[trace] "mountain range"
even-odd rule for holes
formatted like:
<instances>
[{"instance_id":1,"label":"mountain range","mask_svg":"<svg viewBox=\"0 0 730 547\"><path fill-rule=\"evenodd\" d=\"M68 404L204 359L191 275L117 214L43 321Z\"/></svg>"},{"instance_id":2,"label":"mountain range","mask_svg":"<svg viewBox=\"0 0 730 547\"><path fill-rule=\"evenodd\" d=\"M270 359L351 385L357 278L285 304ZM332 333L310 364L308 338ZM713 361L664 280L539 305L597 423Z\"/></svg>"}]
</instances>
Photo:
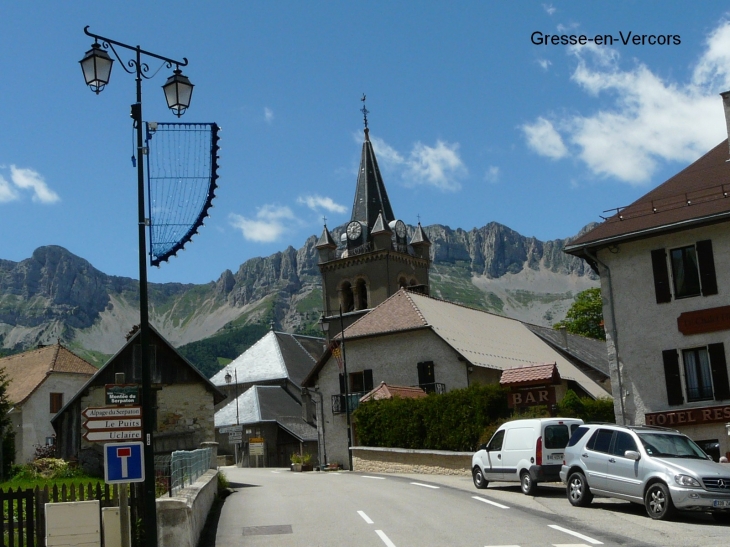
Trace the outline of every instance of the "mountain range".
<instances>
[{"instance_id":1,"label":"mountain range","mask_svg":"<svg viewBox=\"0 0 730 547\"><path fill-rule=\"evenodd\" d=\"M577 293L598 284L598 278L583 260L562 253L565 244L594 226L588 225L574 237L543 242L533 237L525 237L503 225L493 222L470 231L434 225L423 228L431 241L430 295L540 325L550 325L562 319ZM94 268L89 262L59 246L44 246L35 250L30 258L17 262L0 259L0 351L13 352L53 342L58 338L72 349L95 364L101 364L124 344L125 336L138 321L139 282L135 279L108 275ZM177 348L254 325L264 326L292 332L319 334L317 324L321 311L322 301L316 244L317 237L312 235L299 250L291 247L267 257L252 258L240 265L236 272L225 270L217 280L206 284L149 283L150 323ZM332 231L337 242L343 230L342 226Z\"/></svg>"}]
</instances>

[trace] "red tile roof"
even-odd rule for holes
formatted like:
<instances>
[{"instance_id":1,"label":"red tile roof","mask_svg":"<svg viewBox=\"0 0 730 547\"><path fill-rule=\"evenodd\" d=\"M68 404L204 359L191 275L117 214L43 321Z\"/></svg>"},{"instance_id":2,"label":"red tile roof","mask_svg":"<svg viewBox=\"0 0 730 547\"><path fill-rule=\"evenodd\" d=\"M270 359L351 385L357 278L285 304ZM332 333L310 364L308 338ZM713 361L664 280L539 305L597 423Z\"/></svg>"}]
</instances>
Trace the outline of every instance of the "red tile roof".
<instances>
[{"instance_id":1,"label":"red tile roof","mask_svg":"<svg viewBox=\"0 0 730 547\"><path fill-rule=\"evenodd\" d=\"M427 327L428 323L412 300L409 292L401 289L378 306L355 322L345 330L345 338L351 338Z\"/></svg>"},{"instance_id":2,"label":"red tile roof","mask_svg":"<svg viewBox=\"0 0 730 547\"><path fill-rule=\"evenodd\" d=\"M421 398L429 396L424 390L418 387L412 387L388 385L384 382L381 382L381 384L360 398L360 402L364 402L372 400L391 399L394 397L411 398Z\"/></svg>"},{"instance_id":3,"label":"red tile roof","mask_svg":"<svg viewBox=\"0 0 730 547\"><path fill-rule=\"evenodd\" d=\"M559 381L560 377L555 363L547 363L535 365L518 367L507 369L503 371L500 379L500 385L513 385L517 384L526 385L540 383Z\"/></svg>"},{"instance_id":4,"label":"red tile roof","mask_svg":"<svg viewBox=\"0 0 730 547\"><path fill-rule=\"evenodd\" d=\"M726 161L730 158L727 139L689 166L588 232L566 246L565 251L572 254L581 254L582 248L605 245L624 239L634 239L686 225L730 219L730 164Z\"/></svg>"},{"instance_id":5,"label":"red tile roof","mask_svg":"<svg viewBox=\"0 0 730 547\"><path fill-rule=\"evenodd\" d=\"M4 369L10 381L7 392L8 399L15 404L22 404L51 373L64 373L79 374L89 378L99 370L58 343L41 348L10 356L0 359L0 369Z\"/></svg>"}]
</instances>

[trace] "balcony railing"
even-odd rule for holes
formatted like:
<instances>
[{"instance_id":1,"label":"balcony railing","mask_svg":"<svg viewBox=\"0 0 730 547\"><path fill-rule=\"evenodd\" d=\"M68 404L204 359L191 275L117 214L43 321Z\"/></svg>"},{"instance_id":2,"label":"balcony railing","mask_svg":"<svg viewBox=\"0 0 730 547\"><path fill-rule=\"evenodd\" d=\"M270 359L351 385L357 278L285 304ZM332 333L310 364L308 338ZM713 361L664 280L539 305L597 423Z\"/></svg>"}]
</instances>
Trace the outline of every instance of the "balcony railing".
<instances>
[{"instance_id":1,"label":"balcony railing","mask_svg":"<svg viewBox=\"0 0 730 547\"><path fill-rule=\"evenodd\" d=\"M345 401L348 400L349 411L352 412L359 406L359 401L362 396L366 394L366 392L358 392L356 393L350 393L347 397L343 394L332 396L332 410L333 414L338 414L345 413L346 411Z\"/></svg>"},{"instance_id":2,"label":"balcony railing","mask_svg":"<svg viewBox=\"0 0 730 547\"><path fill-rule=\"evenodd\" d=\"M444 394L446 391L445 384L441 383L427 383L425 384L421 384L412 387L419 387L427 393L431 394L429 393Z\"/></svg>"}]
</instances>

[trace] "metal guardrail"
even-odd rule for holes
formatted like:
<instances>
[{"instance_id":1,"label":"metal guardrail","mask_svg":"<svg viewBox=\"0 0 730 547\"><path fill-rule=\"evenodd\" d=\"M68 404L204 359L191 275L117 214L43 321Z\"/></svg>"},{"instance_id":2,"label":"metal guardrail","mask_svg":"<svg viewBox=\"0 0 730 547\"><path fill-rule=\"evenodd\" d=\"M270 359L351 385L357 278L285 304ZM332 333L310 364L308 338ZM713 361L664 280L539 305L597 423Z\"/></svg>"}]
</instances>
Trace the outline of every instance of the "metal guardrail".
<instances>
[{"instance_id":1,"label":"metal guardrail","mask_svg":"<svg viewBox=\"0 0 730 547\"><path fill-rule=\"evenodd\" d=\"M444 394L446 391L445 384L441 383L429 383L425 384L420 384L416 386L411 387L419 387L427 393L431 394L429 393Z\"/></svg>"},{"instance_id":2,"label":"metal guardrail","mask_svg":"<svg viewBox=\"0 0 730 547\"><path fill-rule=\"evenodd\" d=\"M332 396L332 410L333 414L339 414L347 412L345 404L346 396L343 394ZM358 392L356 393L351 393L347 395L348 401L349 411L352 412L358 407L360 398L368 392Z\"/></svg>"},{"instance_id":3,"label":"metal guardrail","mask_svg":"<svg viewBox=\"0 0 730 547\"><path fill-rule=\"evenodd\" d=\"M155 456L155 471L158 497L166 493L171 497L184 487L190 485L209 469L212 452L212 448L203 448L190 451L175 451L165 456Z\"/></svg>"}]
</instances>

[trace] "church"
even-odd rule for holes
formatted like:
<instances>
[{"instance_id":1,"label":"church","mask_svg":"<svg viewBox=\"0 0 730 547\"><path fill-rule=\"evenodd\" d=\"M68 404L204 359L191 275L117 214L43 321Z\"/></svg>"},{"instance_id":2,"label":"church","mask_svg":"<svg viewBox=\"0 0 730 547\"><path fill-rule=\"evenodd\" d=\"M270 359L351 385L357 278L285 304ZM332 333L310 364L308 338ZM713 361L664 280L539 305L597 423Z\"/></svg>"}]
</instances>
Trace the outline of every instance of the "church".
<instances>
[{"instance_id":1,"label":"church","mask_svg":"<svg viewBox=\"0 0 730 547\"><path fill-rule=\"evenodd\" d=\"M420 223L410 231L404 222L395 216L378 165L365 117L364 139L351 218L338 242L325 226L317 245L323 292L323 311L321 326L327 337L328 347L303 382L303 411L305 420L318 426L320 462L336 463L347 469L352 469L350 448L357 445L356 424L350 424L350 414L374 387L382 385L414 387L436 394L467 387L474 383L500 383L506 370L524 367L528 371L550 369L545 377L532 378L529 373L510 376L531 379L529 389L541 388L553 402L559 401L569 388L579 395L597 398L611 396L607 390L520 321L430 297L429 293L430 241Z\"/></svg>"}]
</instances>

